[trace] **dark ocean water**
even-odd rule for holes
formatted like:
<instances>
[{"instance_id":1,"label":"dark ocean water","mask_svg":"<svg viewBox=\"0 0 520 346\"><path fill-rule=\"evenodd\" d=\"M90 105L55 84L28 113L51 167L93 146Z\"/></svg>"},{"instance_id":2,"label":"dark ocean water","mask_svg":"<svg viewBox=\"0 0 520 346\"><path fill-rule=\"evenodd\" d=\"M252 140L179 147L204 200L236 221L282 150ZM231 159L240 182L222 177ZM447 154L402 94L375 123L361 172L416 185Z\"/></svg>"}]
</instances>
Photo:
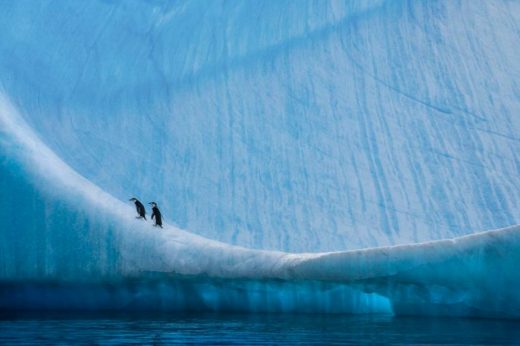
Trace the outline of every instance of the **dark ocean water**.
<instances>
[{"instance_id":1,"label":"dark ocean water","mask_svg":"<svg viewBox=\"0 0 520 346\"><path fill-rule=\"evenodd\" d=\"M333 345L337 344L358 345L407 345L520 345L520 321L504 320L441 318L423 318L380 316L312 315L235 314L137 315L40 313L34 314L2 313L0 317L0 344L22 344L56 345L81 344L104 344L108 345L129 344L192 344L247 345L274 344Z\"/></svg>"}]
</instances>

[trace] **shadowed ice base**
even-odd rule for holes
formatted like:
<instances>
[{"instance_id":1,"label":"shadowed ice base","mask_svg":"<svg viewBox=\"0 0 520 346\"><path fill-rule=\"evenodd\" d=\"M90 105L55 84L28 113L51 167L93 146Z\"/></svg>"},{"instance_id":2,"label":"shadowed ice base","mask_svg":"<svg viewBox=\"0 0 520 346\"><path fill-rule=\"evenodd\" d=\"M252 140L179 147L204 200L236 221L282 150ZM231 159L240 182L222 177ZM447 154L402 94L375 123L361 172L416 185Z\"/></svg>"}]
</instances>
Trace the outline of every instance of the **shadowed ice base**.
<instances>
[{"instance_id":1,"label":"shadowed ice base","mask_svg":"<svg viewBox=\"0 0 520 346\"><path fill-rule=\"evenodd\" d=\"M391 304L388 299L374 293L366 293L344 284L310 281L254 280L228 280L203 277L191 277L155 275L148 278L144 275L138 279L129 279L102 283L82 282L0 282L0 310L81 310L85 311L100 310L125 311L177 311L236 312L276 312L361 313L392 314Z\"/></svg>"}]
</instances>

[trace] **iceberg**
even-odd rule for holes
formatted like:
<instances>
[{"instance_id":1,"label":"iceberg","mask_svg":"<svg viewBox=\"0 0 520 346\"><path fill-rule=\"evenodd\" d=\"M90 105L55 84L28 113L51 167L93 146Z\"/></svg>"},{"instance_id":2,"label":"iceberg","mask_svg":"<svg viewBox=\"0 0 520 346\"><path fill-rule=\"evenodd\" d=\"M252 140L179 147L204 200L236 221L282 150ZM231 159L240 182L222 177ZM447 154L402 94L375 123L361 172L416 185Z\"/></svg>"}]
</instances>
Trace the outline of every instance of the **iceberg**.
<instances>
[{"instance_id":1,"label":"iceberg","mask_svg":"<svg viewBox=\"0 0 520 346\"><path fill-rule=\"evenodd\" d=\"M518 318L520 314L519 273L515 268L519 255L519 215L520 191L519 158L520 64L518 59L520 6L514 2L335 1L231 2L92 1L81 5L65 1L41 2L22 0L0 5L0 310L63 309L97 310L238 311L412 314ZM158 201L166 219L164 230L136 218L132 204L122 202L133 196Z\"/></svg>"},{"instance_id":2,"label":"iceberg","mask_svg":"<svg viewBox=\"0 0 520 346\"><path fill-rule=\"evenodd\" d=\"M484 232L458 238L425 243L339 252L298 254L242 248L203 238L171 226L156 230L149 224L133 219L133 208L117 200L81 176L62 161L33 133L4 95L0 100L0 112L2 157L2 191L9 191L9 200L2 209L2 220L9 220L9 226L1 232L0 309L92 309L188 311L227 311L377 313L502 317L520 317L520 298L515 289L520 283L520 275L517 270L520 227Z\"/></svg>"}]
</instances>

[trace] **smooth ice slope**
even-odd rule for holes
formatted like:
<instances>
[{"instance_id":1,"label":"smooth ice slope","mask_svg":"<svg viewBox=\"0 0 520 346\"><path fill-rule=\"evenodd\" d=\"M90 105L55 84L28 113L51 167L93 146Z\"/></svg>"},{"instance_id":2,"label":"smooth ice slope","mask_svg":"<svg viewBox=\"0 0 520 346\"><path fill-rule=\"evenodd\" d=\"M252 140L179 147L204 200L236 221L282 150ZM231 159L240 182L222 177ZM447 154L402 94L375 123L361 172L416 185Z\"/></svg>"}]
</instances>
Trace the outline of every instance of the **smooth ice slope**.
<instances>
[{"instance_id":1,"label":"smooth ice slope","mask_svg":"<svg viewBox=\"0 0 520 346\"><path fill-rule=\"evenodd\" d=\"M519 32L520 11L518 2L474 0L450 1L209 1L19 1L0 1L0 83L31 126L58 156L91 182L123 201L134 195L159 202L168 222L215 240L248 247L289 251L330 251L440 239L519 223L520 179L520 85Z\"/></svg>"},{"instance_id":2,"label":"smooth ice slope","mask_svg":"<svg viewBox=\"0 0 520 346\"><path fill-rule=\"evenodd\" d=\"M133 218L133 208L112 197L75 172L42 143L4 96L0 95L0 139L2 159L0 163L0 187L12 198L0 211L0 220L9 220L9 226L0 231L0 311L14 309L153 310L176 311L196 310L211 311L257 311L418 314L499 317L520 317L520 297L517 291L520 275L516 267L519 260L520 227L482 233L455 239L422 244L332 253L296 254L245 249L205 239L170 226L162 230L153 229L150 224Z\"/></svg>"}]
</instances>

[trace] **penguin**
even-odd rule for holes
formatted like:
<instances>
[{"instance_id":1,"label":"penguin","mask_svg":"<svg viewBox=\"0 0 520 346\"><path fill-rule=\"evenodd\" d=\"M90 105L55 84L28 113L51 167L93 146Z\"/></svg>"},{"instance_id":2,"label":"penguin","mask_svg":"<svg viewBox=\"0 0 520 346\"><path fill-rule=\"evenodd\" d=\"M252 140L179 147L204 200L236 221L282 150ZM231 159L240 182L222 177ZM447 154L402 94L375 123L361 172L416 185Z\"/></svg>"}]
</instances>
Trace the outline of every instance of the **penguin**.
<instances>
[{"instance_id":1,"label":"penguin","mask_svg":"<svg viewBox=\"0 0 520 346\"><path fill-rule=\"evenodd\" d=\"M135 217L138 218L144 218L142 219L147 220L146 217L146 211L144 206L140 201L135 198L132 198L128 200L135 202L136 210L139 216Z\"/></svg>"},{"instance_id":2,"label":"penguin","mask_svg":"<svg viewBox=\"0 0 520 346\"><path fill-rule=\"evenodd\" d=\"M157 206L157 203L153 202L148 203L151 205L152 205L152 213L151 217L152 221L155 217L155 225L153 226L158 226L158 227L162 228L162 218L161 213Z\"/></svg>"}]
</instances>

